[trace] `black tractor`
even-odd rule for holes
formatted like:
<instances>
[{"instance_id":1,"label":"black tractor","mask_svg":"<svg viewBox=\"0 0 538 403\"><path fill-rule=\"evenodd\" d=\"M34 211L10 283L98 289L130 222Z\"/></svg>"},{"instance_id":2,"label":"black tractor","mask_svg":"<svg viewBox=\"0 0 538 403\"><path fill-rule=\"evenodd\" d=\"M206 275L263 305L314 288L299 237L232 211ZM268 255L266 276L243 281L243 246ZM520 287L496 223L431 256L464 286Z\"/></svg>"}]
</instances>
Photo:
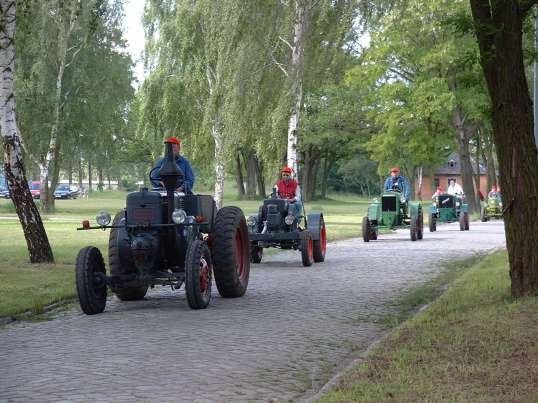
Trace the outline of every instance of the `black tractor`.
<instances>
[{"instance_id":1,"label":"black tractor","mask_svg":"<svg viewBox=\"0 0 538 403\"><path fill-rule=\"evenodd\" d=\"M321 262L325 261L327 239L323 213L312 213L307 216L304 212L304 204L300 216L296 212L295 204L285 199L279 199L275 188L270 197L263 202L259 209L258 215L249 216L247 221L250 243L250 262L255 263L260 263L263 256L263 249L271 247L285 249L301 250L302 262L304 266L311 266L313 262Z\"/></svg>"},{"instance_id":2,"label":"black tractor","mask_svg":"<svg viewBox=\"0 0 538 403\"><path fill-rule=\"evenodd\" d=\"M111 229L108 248L109 266L108 275L100 249L92 246L84 247L78 254L76 264L76 285L81 308L88 315L104 312L108 288L122 301L143 300L149 287L162 284L178 290L184 283L188 304L193 309L202 309L210 305L213 277L220 295L226 298L242 297L246 291L250 272L248 231L245 218L241 210L236 207L224 207L217 211L212 196L180 193L174 191L178 179L184 176L174 160L171 143L166 143L166 160L157 174L165 189L141 189L128 195L125 209L116 214L111 224L111 216L106 212L99 213L96 219L98 225L92 227L87 219L79 230Z\"/></svg>"}]
</instances>

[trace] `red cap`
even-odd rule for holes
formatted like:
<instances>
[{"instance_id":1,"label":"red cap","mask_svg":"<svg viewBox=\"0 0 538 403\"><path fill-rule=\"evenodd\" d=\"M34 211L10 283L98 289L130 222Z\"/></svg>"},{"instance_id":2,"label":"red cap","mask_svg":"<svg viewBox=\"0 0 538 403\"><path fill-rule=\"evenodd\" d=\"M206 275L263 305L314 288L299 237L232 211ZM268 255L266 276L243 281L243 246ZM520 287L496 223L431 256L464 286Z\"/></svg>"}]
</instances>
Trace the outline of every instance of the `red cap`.
<instances>
[{"instance_id":1,"label":"red cap","mask_svg":"<svg viewBox=\"0 0 538 403\"><path fill-rule=\"evenodd\" d=\"M394 167L391 169L391 173L399 173L400 171L400 169L396 167Z\"/></svg>"},{"instance_id":2,"label":"red cap","mask_svg":"<svg viewBox=\"0 0 538 403\"><path fill-rule=\"evenodd\" d=\"M181 140L180 140L175 137L171 137L167 138L164 142L165 143L171 143L179 145L181 144Z\"/></svg>"},{"instance_id":3,"label":"red cap","mask_svg":"<svg viewBox=\"0 0 538 403\"><path fill-rule=\"evenodd\" d=\"M280 172L287 173L291 174L293 172L292 168L288 167L284 167L280 170L282 171Z\"/></svg>"}]
</instances>

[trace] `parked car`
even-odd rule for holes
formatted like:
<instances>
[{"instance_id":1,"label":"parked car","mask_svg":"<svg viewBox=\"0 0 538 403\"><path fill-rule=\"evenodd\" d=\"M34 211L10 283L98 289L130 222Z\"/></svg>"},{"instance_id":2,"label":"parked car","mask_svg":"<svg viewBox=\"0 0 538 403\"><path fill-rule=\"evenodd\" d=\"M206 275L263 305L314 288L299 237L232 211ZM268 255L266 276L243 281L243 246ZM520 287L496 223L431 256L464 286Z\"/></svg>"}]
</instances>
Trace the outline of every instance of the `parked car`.
<instances>
[{"instance_id":1,"label":"parked car","mask_svg":"<svg viewBox=\"0 0 538 403\"><path fill-rule=\"evenodd\" d=\"M63 184L57 187L54 193L54 198L57 199L74 199L79 196L80 192L78 187L73 185Z\"/></svg>"},{"instance_id":2,"label":"parked car","mask_svg":"<svg viewBox=\"0 0 538 403\"><path fill-rule=\"evenodd\" d=\"M29 184L30 191L34 199L38 199L40 198L41 188L41 182L37 181L31 181Z\"/></svg>"}]
</instances>

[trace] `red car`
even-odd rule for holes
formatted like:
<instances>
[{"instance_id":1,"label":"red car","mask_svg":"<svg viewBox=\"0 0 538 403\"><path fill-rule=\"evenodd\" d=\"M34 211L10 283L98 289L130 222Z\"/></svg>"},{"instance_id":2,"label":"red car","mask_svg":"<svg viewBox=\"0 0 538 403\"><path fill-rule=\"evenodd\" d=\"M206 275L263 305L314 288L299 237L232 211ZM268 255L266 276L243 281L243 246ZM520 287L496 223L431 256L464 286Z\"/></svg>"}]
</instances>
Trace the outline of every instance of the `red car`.
<instances>
[{"instance_id":1,"label":"red car","mask_svg":"<svg viewBox=\"0 0 538 403\"><path fill-rule=\"evenodd\" d=\"M41 186L41 182L37 181L31 181L29 184L29 186L32 196L34 199L38 199L40 198Z\"/></svg>"}]
</instances>

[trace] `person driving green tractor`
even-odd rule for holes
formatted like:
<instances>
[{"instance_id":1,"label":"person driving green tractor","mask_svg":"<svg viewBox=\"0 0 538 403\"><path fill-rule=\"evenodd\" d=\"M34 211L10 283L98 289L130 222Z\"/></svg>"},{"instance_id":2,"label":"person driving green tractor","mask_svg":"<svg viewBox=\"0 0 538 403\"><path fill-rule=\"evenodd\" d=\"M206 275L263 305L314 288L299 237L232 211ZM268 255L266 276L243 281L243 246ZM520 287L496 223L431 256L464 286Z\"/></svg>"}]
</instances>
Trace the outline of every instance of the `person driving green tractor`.
<instances>
[{"instance_id":1,"label":"person driving green tractor","mask_svg":"<svg viewBox=\"0 0 538 403\"><path fill-rule=\"evenodd\" d=\"M393 191L393 190L401 192L404 197L405 197L405 201L408 201L410 197L410 185L408 181L405 177L399 175L400 169L396 167L393 167L390 172L391 172L391 176L386 179L384 186L384 191Z\"/></svg>"}]
</instances>

